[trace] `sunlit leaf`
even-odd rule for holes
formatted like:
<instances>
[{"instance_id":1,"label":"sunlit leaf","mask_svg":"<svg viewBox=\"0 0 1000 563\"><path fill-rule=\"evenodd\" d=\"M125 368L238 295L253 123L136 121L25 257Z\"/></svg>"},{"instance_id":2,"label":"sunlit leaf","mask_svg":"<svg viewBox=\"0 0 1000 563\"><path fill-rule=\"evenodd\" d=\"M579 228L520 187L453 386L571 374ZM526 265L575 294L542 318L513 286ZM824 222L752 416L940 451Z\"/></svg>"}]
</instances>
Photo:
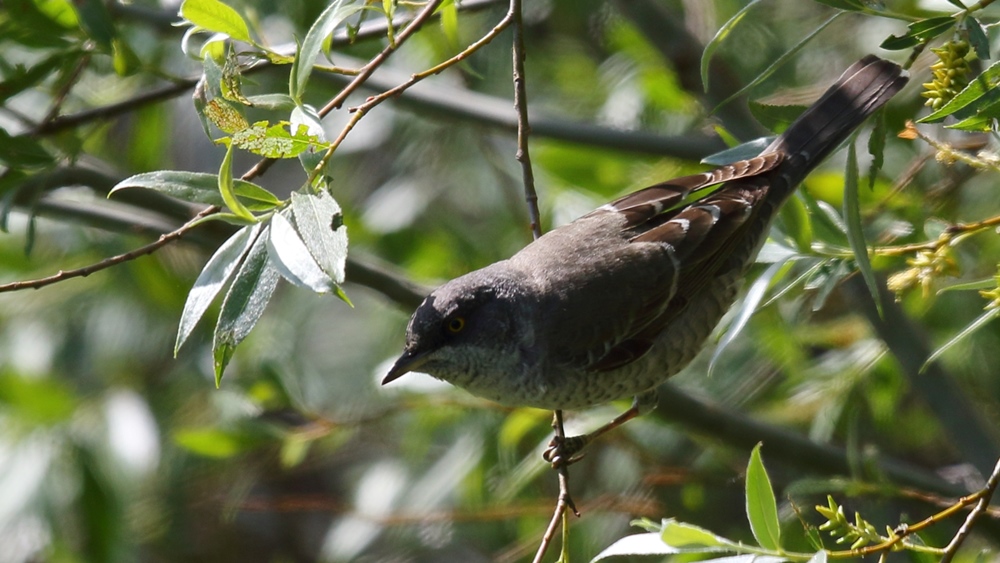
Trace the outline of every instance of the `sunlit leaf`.
<instances>
[{"instance_id":1,"label":"sunlit leaf","mask_svg":"<svg viewBox=\"0 0 1000 563\"><path fill-rule=\"evenodd\" d=\"M247 207L236 197L232 169L233 146L229 145L225 156L220 167L220 171L218 177L218 187L222 198L228 208L236 215L248 221L255 221L256 219Z\"/></svg>"},{"instance_id":2,"label":"sunlit leaf","mask_svg":"<svg viewBox=\"0 0 1000 563\"><path fill-rule=\"evenodd\" d=\"M1 374L0 379L0 409L7 415L15 415L18 419L35 424L47 426L67 421L73 415L78 401L72 391L61 379L20 377L10 374Z\"/></svg>"},{"instance_id":3,"label":"sunlit leaf","mask_svg":"<svg viewBox=\"0 0 1000 563\"><path fill-rule=\"evenodd\" d=\"M213 355L216 386L220 384L224 371L236 348L246 337L260 318L275 289L280 275L268 258L267 243L268 235L266 226L258 237L243 261L225 297L216 327L213 343Z\"/></svg>"},{"instance_id":4,"label":"sunlit leaf","mask_svg":"<svg viewBox=\"0 0 1000 563\"><path fill-rule=\"evenodd\" d=\"M936 293L940 294L953 291L968 291L973 290L978 291L991 289L997 286L997 280L993 277L971 282L956 284L941 288Z\"/></svg>"},{"instance_id":5,"label":"sunlit leaf","mask_svg":"<svg viewBox=\"0 0 1000 563\"><path fill-rule=\"evenodd\" d=\"M335 285L333 281L320 267L312 256L293 225L285 215L291 212L286 210L271 217L268 242L268 251L273 261L275 266L284 277L293 284L318 293L327 293L334 289Z\"/></svg>"},{"instance_id":6,"label":"sunlit leaf","mask_svg":"<svg viewBox=\"0 0 1000 563\"><path fill-rule=\"evenodd\" d=\"M210 427L206 428L182 429L175 432L173 436L174 442L179 446L193 453L206 457L220 459L228 458L238 454L245 450L249 444L245 438L237 434Z\"/></svg>"},{"instance_id":7,"label":"sunlit leaf","mask_svg":"<svg viewBox=\"0 0 1000 563\"><path fill-rule=\"evenodd\" d=\"M305 194L293 193L291 206L298 229L306 246L315 260L337 285L344 282L348 245L347 228L344 224L341 208L329 193L321 191L316 194Z\"/></svg>"},{"instance_id":8,"label":"sunlit leaf","mask_svg":"<svg viewBox=\"0 0 1000 563\"><path fill-rule=\"evenodd\" d=\"M758 443L752 451L746 473L746 510L751 529L760 546L772 550L777 550L781 548L780 533L780 524L777 511L777 506L772 486L762 460L760 451L763 444Z\"/></svg>"},{"instance_id":9,"label":"sunlit leaf","mask_svg":"<svg viewBox=\"0 0 1000 563\"><path fill-rule=\"evenodd\" d=\"M204 109L204 114L208 120L222 131L228 134L236 136L247 130L250 126L241 112L237 107L220 97L209 100Z\"/></svg>"},{"instance_id":10,"label":"sunlit leaf","mask_svg":"<svg viewBox=\"0 0 1000 563\"><path fill-rule=\"evenodd\" d=\"M860 210L859 193L859 173L855 146L853 141L848 144L844 186L844 217L846 221L848 240L853 251L856 264L876 304L880 315L882 310L877 281L869 258L867 243L864 236Z\"/></svg>"},{"instance_id":11,"label":"sunlit leaf","mask_svg":"<svg viewBox=\"0 0 1000 563\"><path fill-rule=\"evenodd\" d=\"M232 144L237 147L268 158L294 158L311 147L323 145L316 136L309 133L307 128L301 125L296 127L296 131L292 133L286 128L291 125L287 122L281 122L271 125L265 121L260 121L232 135Z\"/></svg>"},{"instance_id":12,"label":"sunlit leaf","mask_svg":"<svg viewBox=\"0 0 1000 563\"><path fill-rule=\"evenodd\" d=\"M678 549L667 545L661 538L659 533L652 532L625 536L600 552L592 561L597 561L613 557L648 555L667 555L679 553Z\"/></svg>"},{"instance_id":13,"label":"sunlit leaf","mask_svg":"<svg viewBox=\"0 0 1000 563\"><path fill-rule=\"evenodd\" d=\"M139 187L157 191L185 201L221 206L225 204L218 187L218 176L214 174L179 171L156 171L135 175L119 182L109 193L109 197L120 190ZM275 195L258 185L239 179L233 179L233 190L237 197L241 199L248 208L254 211L269 211L281 203Z\"/></svg>"},{"instance_id":14,"label":"sunlit leaf","mask_svg":"<svg viewBox=\"0 0 1000 563\"><path fill-rule=\"evenodd\" d=\"M735 547L734 543L703 528L690 524L679 522L675 520L666 520L660 533L660 539L667 545L676 549L678 553L683 552L708 552L731 551Z\"/></svg>"},{"instance_id":15,"label":"sunlit leaf","mask_svg":"<svg viewBox=\"0 0 1000 563\"><path fill-rule=\"evenodd\" d=\"M363 4L355 4L355 0L334 0L320 15L314 22L308 31L292 66L289 79L289 94L297 103L301 102L301 97L313 69L316 59L322 50L324 41L343 21L363 8Z\"/></svg>"},{"instance_id":16,"label":"sunlit leaf","mask_svg":"<svg viewBox=\"0 0 1000 563\"><path fill-rule=\"evenodd\" d=\"M736 26L749 12L757 3L760 0L752 0L743 7L718 30L715 35L708 43L705 47L701 58L700 67L700 73L704 91L707 92L709 88L709 69L712 57L717 48L721 45L724 40L728 38L732 31Z\"/></svg>"},{"instance_id":17,"label":"sunlit leaf","mask_svg":"<svg viewBox=\"0 0 1000 563\"><path fill-rule=\"evenodd\" d=\"M240 263L259 234L261 227L259 223L241 229L220 246L206 264L189 292L182 312L174 349L175 356L219 292Z\"/></svg>"},{"instance_id":18,"label":"sunlit leaf","mask_svg":"<svg viewBox=\"0 0 1000 563\"><path fill-rule=\"evenodd\" d=\"M236 40L252 43L248 27L246 22L235 9L217 0L184 0L180 9L180 16L199 27L214 32L223 33Z\"/></svg>"}]
</instances>

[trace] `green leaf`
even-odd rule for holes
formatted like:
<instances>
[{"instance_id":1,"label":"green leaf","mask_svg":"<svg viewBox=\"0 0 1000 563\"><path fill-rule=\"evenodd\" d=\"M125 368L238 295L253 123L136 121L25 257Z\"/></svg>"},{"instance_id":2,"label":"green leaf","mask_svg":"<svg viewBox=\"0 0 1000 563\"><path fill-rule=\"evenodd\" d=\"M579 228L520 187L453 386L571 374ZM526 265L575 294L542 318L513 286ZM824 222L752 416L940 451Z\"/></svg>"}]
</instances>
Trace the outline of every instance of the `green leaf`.
<instances>
[{"instance_id":1,"label":"green leaf","mask_svg":"<svg viewBox=\"0 0 1000 563\"><path fill-rule=\"evenodd\" d=\"M112 19L103 0L84 0L76 2L80 25L90 38L107 53L111 53L113 49L113 41L118 36Z\"/></svg>"},{"instance_id":2,"label":"green leaf","mask_svg":"<svg viewBox=\"0 0 1000 563\"><path fill-rule=\"evenodd\" d=\"M694 525L680 522L671 519L664 522L663 528L660 533L660 539L667 545L676 549L679 553L732 551L736 544L705 529Z\"/></svg>"},{"instance_id":3,"label":"green leaf","mask_svg":"<svg viewBox=\"0 0 1000 563\"><path fill-rule=\"evenodd\" d=\"M260 121L232 135L232 144L240 148L268 158L293 158L312 147L319 147L326 146L314 135L309 134L308 128L302 125L295 127L295 133L291 133L286 127L291 127L290 123L282 121L272 125L265 121Z\"/></svg>"},{"instance_id":4,"label":"green leaf","mask_svg":"<svg viewBox=\"0 0 1000 563\"><path fill-rule=\"evenodd\" d=\"M781 549L780 534L780 523L778 517L776 501L771 483L763 464L760 451L763 444L758 443L752 451L746 473L746 510L751 529L760 546L770 550L777 550Z\"/></svg>"},{"instance_id":5,"label":"green leaf","mask_svg":"<svg viewBox=\"0 0 1000 563\"><path fill-rule=\"evenodd\" d=\"M843 213L847 226L847 236L854 255L855 261L881 315L882 307L878 289L878 283L868 255L868 248L864 236L860 210L859 193L859 175L857 157L853 139L848 146L847 162L845 174Z\"/></svg>"},{"instance_id":6,"label":"green leaf","mask_svg":"<svg viewBox=\"0 0 1000 563\"><path fill-rule=\"evenodd\" d=\"M848 11L866 11L866 7L863 2L863 0L813 0L819 3L838 9Z\"/></svg>"},{"instance_id":7,"label":"green leaf","mask_svg":"<svg viewBox=\"0 0 1000 563\"><path fill-rule=\"evenodd\" d=\"M236 10L218 0L184 0L180 9L180 16L187 20L196 26L209 31L226 34L233 39L253 44L246 21L245 21Z\"/></svg>"},{"instance_id":8,"label":"green leaf","mask_svg":"<svg viewBox=\"0 0 1000 563\"><path fill-rule=\"evenodd\" d=\"M956 119L964 119L975 115L980 109L991 106L1000 100L1000 60L992 65L969 83L966 87L947 103L938 110L917 121L921 123L931 123L940 121L953 113Z\"/></svg>"},{"instance_id":9,"label":"green leaf","mask_svg":"<svg viewBox=\"0 0 1000 563\"><path fill-rule=\"evenodd\" d=\"M824 22L790 49L780 56L762 72L757 77L721 102L713 109L713 113L730 102L738 98L743 95L751 89L764 81L791 59L809 42L834 21L846 12L839 12Z\"/></svg>"},{"instance_id":10,"label":"green leaf","mask_svg":"<svg viewBox=\"0 0 1000 563\"><path fill-rule=\"evenodd\" d=\"M946 32L956 24L955 18L950 16L940 16L917 21L908 25L908 31L904 35L898 36L892 35L883 42L879 47L888 50L902 50L910 48L934 38Z\"/></svg>"},{"instance_id":11,"label":"green leaf","mask_svg":"<svg viewBox=\"0 0 1000 563\"><path fill-rule=\"evenodd\" d=\"M956 291L987 290L997 287L997 281L995 277L991 277L985 279L971 282L956 284L942 288L937 291L939 295L946 292Z\"/></svg>"},{"instance_id":12,"label":"green leaf","mask_svg":"<svg viewBox=\"0 0 1000 563\"><path fill-rule=\"evenodd\" d=\"M807 207L802 198L798 197L791 197L779 211L779 216L781 220L781 227L785 234L791 237L800 253L808 255L812 252L813 234L812 221Z\"/></svg>"},{"instance_id":13,"label":"green leaf","mask_svg":"<svg viewBox=\"0 0 1000 563\"><path fill-rule=\"evenodd\" d=\"M260 318L275 289L280 275L268 259L267 242L269 235L266 226L257 238L237 272L224 300L215 331L213 343L213 355L216 385L220 385L223 373L236 348L246 337Z\"/></svg>"},{"instance_id":14,"label":"green leaf","mask_svg":"<svg viewBox=\"0 0 1000 563\"><path fill-rule=\"evenodd\" d=\"M195 429L184 429L176 431L173 436L174 442L179 446L196 454L206 457L218 459L225 459L241 453L248 446L246 439L239 435L214 428L197 428Z\"/></svg>"},{"instance_id":15,"label":"green leaf","mask_svg":"<svg viewBox=\"0 0 1000 563\"><path fill-rule=\"evenodd\" d=\"M459 49L458 18L459 11L455 0L445 0L437 11L440 17L440 24L441 28L450 48Z\"/></svg>"},{"instance_id":16,"label":"green leaf","mask_svg":"<svg viewBox=\"0 0 1000 563\"><path fill-rule=\"evenodd\" d=\"M968 39L970 44L973 48L978 58L982 60L990 60L989 42L988 38L981 24L975 17L969 16L964 21L966 27L968 32Z\"/></svg>"},{"instance_id":17,"label":"green leaf","mask_svg":"<svg viewBox=\"0 0 1000 563\"><path fill-rule=\"evenodd\" d=\"M306 194L292 193L291 198L291 206L299 233L310 253L322 269L338 285L344 282L346 260L348 249L347 227L343 223L342 210L334 199L325 190L315 194Z\"/></svg>"},{"instance_id":18,"label":"green leaf","mask_svg":"<svg viewBox=\"0 0 1000 563\"><path fill-rule=\"evenodd\" d=\"M155 171L135 175L119 182L109 193L109 197L120 190L138 187L154 190L185 201L221 206L226 205L218 188L219 181L218 176L214 174L179 171ZM234 179L233 189L235 194L244 201L247 208L257 212L268 211L281 204L281 200L261 186L242 180Z\"/></svg>"},{"instance_id":19,"label":"green leaf","mask_svg":"<svg viewBox=\"0 0 1000 563\"><path fill-rule=\"evenodd\" d=\"M757 4L759 0L752 0L741 9L720 28L706 46L701 57L700 68L701 79L703 84L704 91L708 93L709 85L709 67L714 53L721 44L731 33L736 26L749 12L751 8Z\"/></svg>"},{"instance_id":20,"label":"green leaf","mask_svg":"<svg viewBox=\"0 0 1000 563\"><path fill-rule=\"evenodd\" d=\"M626 536L616 541L597 555L592 561L597 561L613 557L653 555L667 555L679 553L679 549L666 545L657 532L651 532Z\"/></svg>"},{"instance_id":21,"label":"green leaf","mask_svg":"<svg viewBox=\"0 0 1000 563\"><path fill-rule=\"evenodd\" d=\"M990 105L978 111L977 114L945 126L946 128L972 132L990 132L995 130L996 121L1000 115L1000 99Z\"/></svg>"},{"instance_id":22,"label":"green leaf","mask_svg":"<svg viewBox=\"0 0 1000 563\"><path fill-rule=\"evenodd\" d=\"M336 0L325 9L309 29L292 66L289 79L289 94L297 103L301 103L301 98L317 58L323 47L324 40L347 18L362 9L364 5L353 5L351 0L345 6L345 0Z\"/></svg>"},{"instance_id":23,"label":"green leaf","mask_svg":"<svg viewBox=\"0 0 1000 563\"><path fill-rule=\"evenodd\" d=\"M283 277L295 285L311 290L317 293L327 293L334 289L335 285L332 279L321 269L312 256L290 220L286 216L291 210L285 210L271 217L268 242L268 251L273 263Z\"/></svg>"},{"instance_id":24,"label":"green leaf","mask_svg":"<svg viewBox=\"0 0 1000 563\"><path fill-rule=\"evenodd\" d=\"M291 97L285 94L266 94L246 97L253 107L269 110L286 110L290 111L296 107L295 102Z\"/></svg>"},{"instance_id":25,"label":"green leaf","mask_svg":"<svg viewBox=\"0 0 1000 563\"><path fill-rule=\"evenodd\" d=\"M933 362L951 348L999 316L1000 316L1000 308L988 309L960 332L932 353L923 364L920 371L922 372Z\"/></svg>"},{"instance_id":26,"label":"green leaf","mask_svg":"<svg viewBox=\"0 0 1000 563\"><path fill-rule=\"evenodd\" d=\"M61 51L36 63L29 68L19 64L12 67L4 72L4 80L0 81L0 103L13 96L30 88L39 87L42 81L57 69L68 62L77 59L80 54L76 51L65 52Z\"/></svg>"},{"instance_id":27,"label":"green leaf","mask_svg":"<svg viewBox=\"0 0 1000 563\"><path fill-rule=\"evenodd\" d=\"M12 168L37 167L49 164L53 161L53 157L39 142L27 135L12 136L4 129L0 127L0 162Z\"/></svg>"},{"instance_id":28,"label":"green leaf","mask_svg":"<svg viewBox=\"0 0 1000 563\"><path fill-rule=\"evenodd\" d=\"M70 388L61 379L32 377L21 377L10 374L1 374L0 379L0 405L7 416L13 415L10 419L38 425L49 426L68 421L72 416L76 408L77 399Z\"/></svg>"},{"instance_id":29,"label":"green leaf","mask_svg":"<svg viewBox=\"0 0 1000 563\"><path fill-rule=\"evenodd\" d=\"M232 159L234 150L232 144L227 146L227 151L220 167L220 171L218 177L218 187L222 198L228 208L236 215L248 221L256 221L256 219L250 211L237 199L234 189L234 180L232 176Z\"/></svg>"},{"instance_id":30,"label":"green leaf","mask_svg":"<svg viewBox=\"0 0 1000 563\"><path fill-rule=\"evenodd\" d=\"M174 349L175 358L178 352L218 293L241 262L260 232L261 224L257 224L242 228L220 246L206 264L189 292L182 312Z\"/></svg>"}]
</instances>

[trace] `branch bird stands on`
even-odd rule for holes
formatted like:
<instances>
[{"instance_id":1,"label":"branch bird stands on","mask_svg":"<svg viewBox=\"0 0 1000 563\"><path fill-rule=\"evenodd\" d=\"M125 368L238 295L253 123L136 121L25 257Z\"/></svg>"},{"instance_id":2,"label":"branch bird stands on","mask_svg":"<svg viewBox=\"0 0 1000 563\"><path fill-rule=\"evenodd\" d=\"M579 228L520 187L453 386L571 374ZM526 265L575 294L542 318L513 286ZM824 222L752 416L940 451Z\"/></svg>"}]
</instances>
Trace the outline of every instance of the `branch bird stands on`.
<instances>
[{"instance_id":1,"label":"branch bird stands on","mask_svg":"<svg viewBox=\"0 0 1000 563\"><path fill-rule=\"evenodd\" d=\"M758 156L700 174L674 179L631 193L537 239L510 258L449 281L431 293L417 309L408 325L404 351L383 380L384 385L411 371L422 371L498 403L555 410L579 409L630 396L635 400L629 410L593 433L554 441L544 457L555 465L572 462L576 453L595 437L656 406L656 387L691 361L736 298L741 282L766 238L774 216L806 175L906 84L908 78L898 65L869 55L852 66L780 136ZM722 185L699 199L698 192Z\"/></svg>"}]
</instances>

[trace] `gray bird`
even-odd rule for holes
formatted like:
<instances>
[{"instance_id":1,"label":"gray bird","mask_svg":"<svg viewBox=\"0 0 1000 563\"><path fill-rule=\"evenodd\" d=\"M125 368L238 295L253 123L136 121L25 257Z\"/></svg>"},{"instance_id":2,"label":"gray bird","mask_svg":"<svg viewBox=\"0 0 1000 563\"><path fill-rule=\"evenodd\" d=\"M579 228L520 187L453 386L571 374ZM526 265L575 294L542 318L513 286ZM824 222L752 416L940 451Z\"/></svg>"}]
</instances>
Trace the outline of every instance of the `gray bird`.
<instances>
[{"instance_id":1,"label":"gray bird","mask_svg":"<svg viewBox=\"0 0 1000 563\"><path fill-rule=\"evenodd\" d=\"M774 216L804 177L907 82L906 74L895 64L869 55L850 67L832 86L759 156L700 174L678 178L626 195L540 237L510 258L449 281L431 293L416 310L408 325L404 350L381 383L386 384L413 370L424 372L500 404L558 410L583 408L626 397L636 397L631 409L595 432L553 443L545 458L553 463L573 461L570 457L596 436L656 406L655 387L687 365L697 355L716 324L735 300L743 278L765 239Z\"/></svg>"}]
</instances>

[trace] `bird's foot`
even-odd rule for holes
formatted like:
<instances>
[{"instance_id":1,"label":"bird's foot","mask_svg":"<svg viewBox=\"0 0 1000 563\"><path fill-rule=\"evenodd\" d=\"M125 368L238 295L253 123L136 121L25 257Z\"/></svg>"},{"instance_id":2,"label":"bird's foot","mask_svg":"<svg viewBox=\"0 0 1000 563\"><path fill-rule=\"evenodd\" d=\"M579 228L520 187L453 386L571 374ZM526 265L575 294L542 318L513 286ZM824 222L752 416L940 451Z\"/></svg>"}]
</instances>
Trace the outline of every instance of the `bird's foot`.
<instances>
[{"instance_id":1,"label":"bird's foot","mask_svg":"<svg viewBox=\"0 0 1000 563\"><path fill-rule=\"evenodd\" d=\"M585 454L579 454L592 438L591 434L577 436L567 437L562 437L558 435L554 436L550 442L548 447L542 455L543 459L551 464L553 468L557 468L568 466L581 460Z\"/></svg>"}]
</instances>

